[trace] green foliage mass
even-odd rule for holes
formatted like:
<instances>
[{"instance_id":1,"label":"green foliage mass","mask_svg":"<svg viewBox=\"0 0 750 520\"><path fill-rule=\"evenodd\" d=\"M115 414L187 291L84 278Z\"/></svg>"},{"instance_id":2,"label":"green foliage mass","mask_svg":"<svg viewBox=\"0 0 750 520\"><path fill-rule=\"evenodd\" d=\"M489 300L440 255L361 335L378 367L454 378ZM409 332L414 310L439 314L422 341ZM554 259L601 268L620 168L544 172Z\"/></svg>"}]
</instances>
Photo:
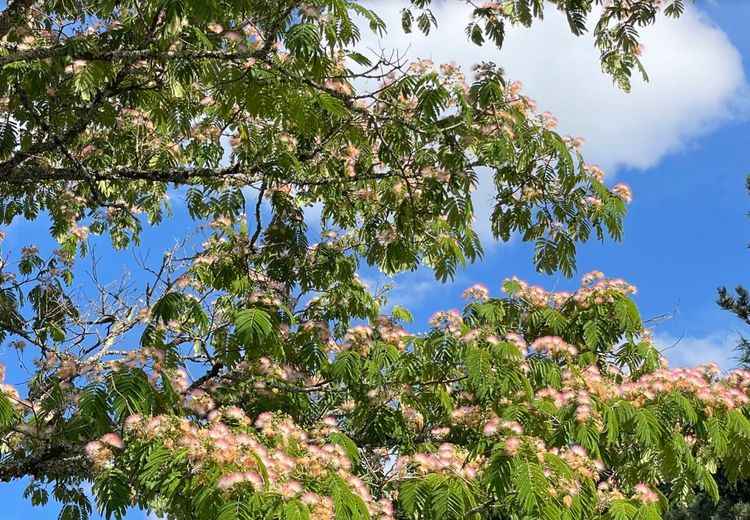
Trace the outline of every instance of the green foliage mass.
<instances>
[{"instance_id":1,"label":"green foliage mass","mask_svg":"<svg viewBox=\"0 0 750 520\"><path fill-rule=\"evenodd\" d=\"M339 0L291 1L252 0L12 1L0 13L0 221L48 215L59 247L50 253L30 244L3 264L0 291L0 338L29 366L30 380L23 388L0 385L0 482L30 478L26 496L35 505L60 501L62 520L88 518L95 506L106 517L121 518L130 507L140 507L174 520L426 518L658 520L670 503L684 503L700 488L715 500L720 488L713 476L719 466L730 481L747 477L750 431L746 372L720 377L707 367L685 372L665 370L623 282L591 275L574 295L554 294L510 280L501 299L473 287L465 310L438 313L423 334L403 329L412 319L402 307L386 313L386 294L370 291L356 274L366 264L389 275L427 265L442 282L482 255L471 197L482 175L490 179L495 193L490 228L497 239L533 242L537 269L573 275L577 245L594 237L620 239L629 189L604 186L599 169L585 164L577 139L563 137L495 63L478 64L472 71L373 53L362 44L364 31L382 34L386 29L377 12L394 6ZM639 66L637 29L655 22L659 10L679 16L682 1L513 0L467 7L467 38L502 45L506 24L530 25L552 7L564 10L574 34L583 33L587 16L599 16L593 28L603 67L624 89ZM169 198L182 197L199 230L155 264L143 262L137 281L107 284L91 272L91 286L79 291L72 273L89 253L90 235L106 235L115 248L135 247L145 226L156 227L170 214ZM414 0L402 10L402 26L428 33L437 22L428 0ZM94 505L83 489L93 483Z\"/></svg>"}]
</instances>

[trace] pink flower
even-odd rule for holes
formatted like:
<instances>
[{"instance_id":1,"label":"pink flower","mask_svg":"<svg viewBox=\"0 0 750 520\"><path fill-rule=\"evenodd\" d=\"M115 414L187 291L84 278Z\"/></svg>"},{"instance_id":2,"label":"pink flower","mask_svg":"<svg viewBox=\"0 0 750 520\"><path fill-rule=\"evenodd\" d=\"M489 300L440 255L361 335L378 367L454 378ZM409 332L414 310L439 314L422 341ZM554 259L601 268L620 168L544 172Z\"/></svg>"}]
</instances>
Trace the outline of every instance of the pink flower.
<instances>
[{"instance_id":1,"label":"pink flower","mask_svg":"<svg viewBox=\"0 0 750 520\"><path fill-rule=\"evenodd\" d=\"M510 456L515 456L517 453L520 445L521 439L517 437L513 436L514 437L509 437L506 441L505 445L505 449L506 453Z\"/></svg>"},{"instance_id":2,"label":"pink flower","mask_svg":"<svg viewBox=\"0 0 750 520\"><path fill-rule=\"evenodd\" d=\"M226 490L244 481L244 474L240 472L234 472L220 478L217 482L217 486L219 489Z\"/></svg>"},{"instance_id":3,"label":"pink flower","mask_svg":"<svg viewBox=\"0 0 750 520\"><path fill-rule=\"evenodd\" d=\"M124 448L124 443L122 439L119 434L113 433L107 433L100 438L101 443L108 445L108 446L120 449Z\"/></svg>"},{"instance_id":4,"label":"pink flower","mask_svg":"<svg viewBox=\"0 0 750 520\"><path fill-rule=\"evenodd\" d=\"M303 488L302 484L295 480L291 480L281 485L281 493L283 497L289 499L298 496L301 492Z\"/></svg>"},{"instance_id":5,"label":"pink flower","mask_svg":"<svg viewBox=\"0 0 750 520\"><path fill-rule=\"evenodd\" d=\"M442 427L437 427L432 429L432 434L437 437L443 437L447 435L450 431L449 427L440 426Z\"/></svg>"},{"instance_id":6,"label":"pink flower","mask_svg":"<svg viewBox=\"0 0 750 520\"><path fill-rule=\"evenodd\" d=\"M224 409L224 415L228 418L240 421L244 420L246 417L244 411L238 407L234 406L231 406Z\"/></svg>"},{"instance_id":7,"label":"pink flower","mask_svg":"<svg viewBox=\"0 0 750 520\"><path fill-rule=\"evenodd\" d=\"M304 504L309 505L314 505L320 503L321 497L315 493L307 492L302 495L301 500Z\"/></svg>"},{"instance_id":8,"label":"pink flower","mask_svg":"<svg viewBox=\"0 0 750 520\"><path fill-rule=\"evenodd\" d=\"M627 184L621 183L613 187L612 191L617 197L621 198L624 202L628 203L632 201L632 193L630 188Z\"/></svg>"},{"instance_id":9,"label":"pink flower","mask_svg":"<svg viewBox=\"0 0 750 520\"><path fill-rule=\"evenodd\" d=\"M475 284L463 292L462 297L465 299L479 300L479 301L487 299L489 295L489 289L485 285L481 284Z\"/></svg>"},{"instance_id":10,"label":"pink flower","mask_svg":"<svg viewBox=\"0 0 750 520\"><path fill-rule=\"evenodd\" d=\"M269 412L263 412L256 418L255 425L258 428L263 428L268 425L273 418L273 414Z\"/></svg>"},{"instance_id":11,"label":"pink flower","mask_svg":"<svg viewBox=\"0 0 750 520\"><path fill-rule=\"evenodd\" d=\"M652 490L649 486L643 483L640 483L634 486L634 490L636 494L637 499L645 504L650 503L657 502L659 499L658 494Z\"/></svg>"},{"instance_id":12,"label":"pink flower","mask_svg":"<svg viewBox=\"0 0 750 520\"><path fill-rule=\"evenodd\" d=\"M251 471L249 472L244 472L243 479L248 482L252 485L254 489L262 489L264 485L263 478L256 472Z\"/></svg>"},{"instance_id":13,"label":"pink flower","mask_svg":"<svg viewBox=\"0 0 750 520\"><path fill-rule=\"evenodd\" d=\"M490 436L497 432L498 427L498 424L494 421L490 421L485 424L482 431L483 435L488 436Z\"/></svg>"},{"instance_id":14,"label":"pink flower","mask_svg":"<svg viewBox=\"0 0 750 520\"><path fill-rule=\"evenodd\" d=\"M586 451L582 446L578 445L574 445L571 449L570 451L575 455L581 457L586 457L589 455Z\"/></svg>"},{"instance_id":15,"label":"pink flower","mask_svg":"<svg viewBox=\"0 0 750 520\"><path fill-rule=\"evenodd\" d=\"M104 447L102 442L94 440L89 442L85 446L84 451L89 458L95 457Z\"/></svg>"}]
</instances>

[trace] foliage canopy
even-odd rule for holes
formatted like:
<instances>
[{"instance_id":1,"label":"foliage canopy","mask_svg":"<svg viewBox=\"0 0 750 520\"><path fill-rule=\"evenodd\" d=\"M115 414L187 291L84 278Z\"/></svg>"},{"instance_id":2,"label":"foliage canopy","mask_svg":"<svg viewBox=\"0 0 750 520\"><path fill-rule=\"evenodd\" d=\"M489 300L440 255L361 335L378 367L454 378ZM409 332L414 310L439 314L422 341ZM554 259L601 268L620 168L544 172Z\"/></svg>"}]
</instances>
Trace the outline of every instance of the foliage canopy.
<instances>
[{"instance_id":1,"label":"foliage canopy","mask_svg":"<svg viewBox=\"0 0 750 520\"><path fill-rule=\"evenodd\" d=\"M364 3L342 0L295 2L257 0L13 1L0 13L0 180L0 218L6 223L47 213L60 248L48 254L31 245L2 265L0 328L4 342L38 356L27 385L0 385L0 482L32 476L27 495L35 505L58 499L63 519L88 518L92 508L82 484L92 482L96 508L117 519L135 505L176 519L549 518L657 519L670 501L686 501L697 487L716 497L714 471L720 464L731 478L746 477L750 430L746 409L750 372L717 375L713 367L669 371L652 345L625 282L588 274L575 294L550 293L511 279L498 299L480 285L468 289L466 309L435 314L426 333L407 332L410 315L398 306L384 315L384 295L370 292L355 273L364 264L391 274L427 264L441 281L483 254L473 222L472 192L482 174L491 177L495 192L492 231L502 241L516 234L535 245L535 262L540 271L574 273L576 245L592 237L620 239L628 186L605 187L600 169L586 164L579 151L581 140L556 134L554 124L495 64L478 64L470 79L458 67L365 52L360 30L385 31L381 18ZM516 0L475 6L466 33L474 42L502 44L505 24L529 25L552 6L565 11L574 35L584 32L586 16L599 16L594 32L604 68L624 88L639 65L637 29L654 22L660 9L679 16L682 1ZM87 253L89 235L107 235L116 249L137 245L143 226L158 226L170 212L168 197L182 196L202 236L165 253L160 266L144 265L136 284L98 284L81 294L72 284L74 265ZM413 0L402 12L403 26L427 32L437 22L427 0Z\"/></svg>"}]
</instances>

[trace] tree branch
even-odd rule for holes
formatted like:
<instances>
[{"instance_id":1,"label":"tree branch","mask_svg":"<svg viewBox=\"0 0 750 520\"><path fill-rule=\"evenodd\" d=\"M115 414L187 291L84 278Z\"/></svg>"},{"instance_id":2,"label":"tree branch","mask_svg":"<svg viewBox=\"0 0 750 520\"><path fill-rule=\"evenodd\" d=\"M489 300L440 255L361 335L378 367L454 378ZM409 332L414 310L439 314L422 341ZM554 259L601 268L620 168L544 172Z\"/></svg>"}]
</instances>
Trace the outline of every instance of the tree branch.
<instances>
[{"instance_id":1,"label":"tree branch","mask_svg":"<svg viewBox=\"0 0 750 520\"><path fill-rule=\"evenodd\" d=\"M81 447L72 445L57 445L48 448L38 453L31 454L19 452L17 457L10 457L0 460L0 482L6 482L30 476L37 478L46 477L52 479L58 478L62 479L79 478L84 479L90 477L90 465Z\"/></svg>"},{"instance_id":2,"label":"tree branch","mask_svg":"<svg viewBox=\"0 0 750 520\"><path fill-rule=\"evenodd\" d=\"M0 56L0 66L4 66L12 63L28 61L37 61L59 56L65 56L73 60L98 61L113 61L117 60L136 61L148 59L163 60L190 60L209 59L229 61L242 61L252 58L260 58L267 54L261 49L229 52L225 50L196 50L190 49L171 51L167 51L159 49L125 49L106 51L84 50L71 49L69 45L55 45L14 52L5 56Z\"/></svg>"},{"instance_id":3,"label":"tree branch","mask_svg":"<svg viewBox=\"0 0 750 520\"><path fill-rule=\"evenodd\" d=\"M262 181L265 177L259 173L267 168L267 164L245 167L235 165L223 168L137 169L136 168L120 167L102 170L91 170L87 173L76 167L57 167L34 164L14 165L0 165L0 184L27 185L32 183L66 181L86 181L92 179L96 181L138 181L161 182L177 184L194 184L196 179L210 179L225 180L238 179L247 184ZM346 176L331 178L279 178L277 182L306 187L353 183L370 180L379 180L396 177L402 177L402 173L392 172L383 173L365 173L350 177ZM415 179L421 177L415 174L409 177Z\"/></svg>"},{"instance_id":4,"label":"tree branch","mask_svg":"<svg viewBox=\"0 0 750 520\"><path fill-rule=\"evenodd\" d=\"M7 36L15 26L22 22L24 17L32 6L35 0L14 0L0 15L0 38Z\"/></svg>"}]
</instances>

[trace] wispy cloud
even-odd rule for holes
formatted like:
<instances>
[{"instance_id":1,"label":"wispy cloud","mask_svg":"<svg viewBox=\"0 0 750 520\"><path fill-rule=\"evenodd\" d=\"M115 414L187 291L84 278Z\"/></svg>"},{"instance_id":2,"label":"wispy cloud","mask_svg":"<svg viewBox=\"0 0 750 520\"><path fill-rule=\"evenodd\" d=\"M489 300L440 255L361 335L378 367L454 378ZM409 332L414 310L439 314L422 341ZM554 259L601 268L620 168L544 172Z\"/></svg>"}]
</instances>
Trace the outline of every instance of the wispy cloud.
<instances>
[{"instance_id":1,"label":"wispy cloud","mask_svg":"<svg viewBox=\"0 0 750 520\"><path fill-rule=\"evenodd\" d=\"M656 347L663 351L671 366L694 367L700 364L715 362L724 370L732 369L736 364L736 353L734 349L739 338L736 332L731 331L716 332L702 336L674 336L666 333L656 334L654 338Z\"/></svg>"},{"instance_id":2,"label":"wispy cloud","mask_svg":"<svg viewBox=\"0 0 750 520\"><path fill-rule=\"evenodd\" d=\"M395 306L401 306L413 312L425 311L430 312L438 309L434 305L440 306L449 305L454 302L461 302L458 298L459 288L463 288L465 282L463 273L459 273L455 280L450 280L444 284L437 282L433 271L426 267L421 267L415 271L402 273L390 278L369 268L362 273L363 280L373 290L383 289L387 286L391 287L386 294L388 302L384 310L388 311ZM453 292L457 292L453 298Z\"/></svg>"}]
</instances>

